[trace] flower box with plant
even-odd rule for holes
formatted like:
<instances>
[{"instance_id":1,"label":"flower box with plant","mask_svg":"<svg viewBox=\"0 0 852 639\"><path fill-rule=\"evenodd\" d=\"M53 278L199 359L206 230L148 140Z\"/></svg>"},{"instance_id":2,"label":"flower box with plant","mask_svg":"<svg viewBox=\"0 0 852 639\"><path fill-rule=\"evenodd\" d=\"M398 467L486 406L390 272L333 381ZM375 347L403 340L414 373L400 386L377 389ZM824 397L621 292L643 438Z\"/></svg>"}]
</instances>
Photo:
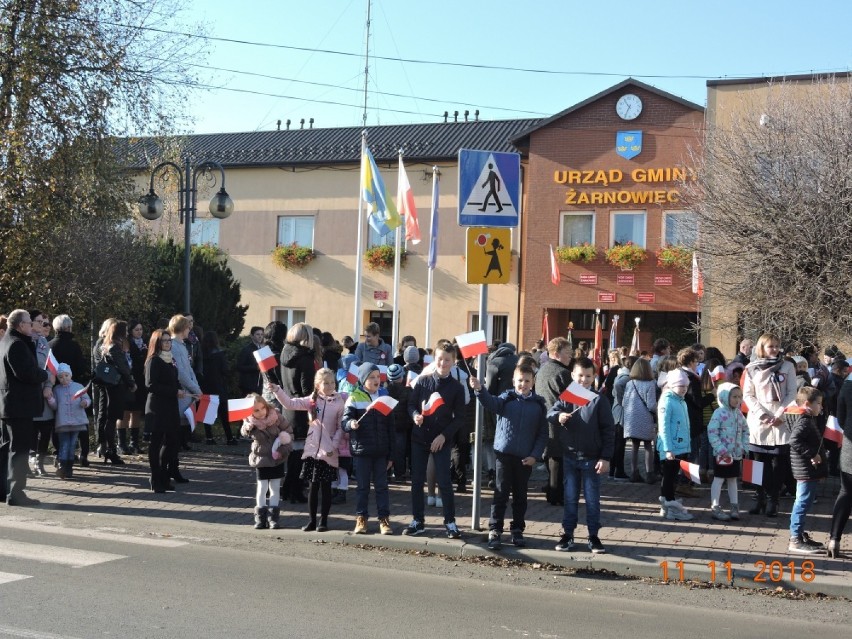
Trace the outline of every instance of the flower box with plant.
<instances>
[{"instance_id":1,"label":"flower box with plant","mask_svg":"<svg viewBox=\"0 0 852 639\"><path fill-rule=\"evenodd\" d=\"M656 250L657 265L661 267L682 270L687 270L691 267L692 261L693 249L679 245L667 245Z\"/></svg>"},{"instance_id":2,"label":"flower box with plant","mask_svg":"<svg viewBox=\"0 0 852 639\"><path fill-rule=\"evenodd\" d=\"M580 244L573 246L559 246L556 250L556 256L559 261L564 263L571 262L577 262L581 261L585 263L593 261L597 256L597 250L595 246L587 243Z\"/></svg>"},{"instance_id":3,"label":"flower box with plant","mask_svg":"<svg viewBox=\"0 0 852 639\"><path fill-rule=\"evenodd\" d=\"M395 253L394 246L386 244L369 247L366 251L364 257L370 270L379 270L393 268L395 257ZM403 248L400 255L400 265L404 266L407 254Z\"/></svg>"},{"instance_id":4,"label":"flower box with plant","mask_svg":"<svg viewBox=\"0 0 852 639\"><path fill-rule=\"evenodd\" d=\"M272 252L272 259L275 264L282 268L302 268L312 261L317 256L312 248L300 246L294 242L290 244L277 246Z\"/></svg>"},{"instance_id":5,"label":"flower box with plant","mask_svg":"<svg viewBox=\"0 0 852 639\"><path fill-rule=\"evenodd\" d=\"M606 250L606 261L612 265L619 267L624 270L631 270L643 262L647 258L647 253L645 249L636 245L629 241L623 244L617 243L612 247Z\"/></svg>"}]
</instances>

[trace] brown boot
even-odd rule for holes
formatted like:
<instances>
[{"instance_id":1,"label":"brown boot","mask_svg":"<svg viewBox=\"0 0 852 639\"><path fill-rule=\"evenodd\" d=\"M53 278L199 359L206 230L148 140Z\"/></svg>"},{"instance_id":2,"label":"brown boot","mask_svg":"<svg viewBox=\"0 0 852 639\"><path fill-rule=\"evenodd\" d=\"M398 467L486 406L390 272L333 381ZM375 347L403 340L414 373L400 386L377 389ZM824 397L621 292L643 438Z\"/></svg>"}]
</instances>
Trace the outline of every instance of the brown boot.
<instances>
[{"instance_id":1,"label":"brown boot","mask_svg":"<svg viewBox=\"0 0 852 639\"><path fill-rule=\"evenodd\" d=\"M356 523L353 532L355 534L367 534L367 518L360 515L356 517Z\"/></svg>"}]
</instances>

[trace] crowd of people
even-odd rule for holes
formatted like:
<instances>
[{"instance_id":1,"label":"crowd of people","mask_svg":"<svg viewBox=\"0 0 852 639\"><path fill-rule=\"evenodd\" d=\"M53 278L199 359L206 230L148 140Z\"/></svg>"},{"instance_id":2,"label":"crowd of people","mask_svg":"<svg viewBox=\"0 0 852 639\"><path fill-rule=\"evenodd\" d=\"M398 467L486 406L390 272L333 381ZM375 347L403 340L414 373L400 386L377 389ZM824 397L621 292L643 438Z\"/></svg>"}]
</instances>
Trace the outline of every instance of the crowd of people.
<instances>
[{"instance_id":1,"label":"crowd of people","mask_svg":"<svg viewBox=\"0 0 852 639\"><path fill-rule=\"evenodd\" d=\"M72 481L75 463L89 466L90 438L102 463L120 465L147 445L151 491L162 495L189 481L180 470L180 451L189 448L193 436L186 410L203 395L219 396L218 421L226 445L237 446L241 438L251 441L248 462L257 474L254 528L280 528L280 499L309 504L303 531L327 531L332 505L344 505L351 477L356 478L353 534L368 533L370 492L374 491L379 533L393 535L388 483L410 481L411 520L401 533L414 536L426 532L425 506L441 508L445 533L451 540L462 536L455 519L455 493L467 490L476 401L484 407L481 456L492 497L487 546L501 548L510 498L509 543L523 547L529 483L534 465L545 462L547 502L564 508L558 551L572 550L583 495L590 552L601 553L601 479L660 484L659 515L672 522L693 519L683 499L696 496L680 462L694 463L701 481L711 484L709 512L714 520L740 520L739 480L745 459L763 462L763 474L747 513L776 518L781 495L796 496L790 523L789 552L837 556L852 504L852 381L846 382L849 364L835 346L821 352L781 353L781 340L769 333L740 343L736 358L728 362L718 349L696 344L673 353L668 340L658 338L651 353L630 353L624 348L602 353L603 367L583 341L575 348L562 336L522 353L509 343L493 345L480 375L452 341L440 340L432 351L419 347L414 336L404 336L395 351L381 339L379 325L368 324L362 341L336 338L303 322L288 328L280 322L252 328L232 367L214 332L201 330L189 314L162 321L146 340L143 323L109 318L102 324L89 362L74 337L71 317L18 308L0 319L1 494L8 505L37 505L25 491L28 478L48 473L45 464L52 444L55 476ZM816 483L830 475L841 478L827 544L821 544L804 530ZM232 425L227 411L233 369L239 397L251 398L251 415ZM823 436L830 418L836 419L848 445L843 448ZM254 352L268 346L278 365L262 373ZM204 441L217 444L212 424L204 423ZM722 505L722 488L727 487L727 505Z\"/></svg>"}]
</instances>

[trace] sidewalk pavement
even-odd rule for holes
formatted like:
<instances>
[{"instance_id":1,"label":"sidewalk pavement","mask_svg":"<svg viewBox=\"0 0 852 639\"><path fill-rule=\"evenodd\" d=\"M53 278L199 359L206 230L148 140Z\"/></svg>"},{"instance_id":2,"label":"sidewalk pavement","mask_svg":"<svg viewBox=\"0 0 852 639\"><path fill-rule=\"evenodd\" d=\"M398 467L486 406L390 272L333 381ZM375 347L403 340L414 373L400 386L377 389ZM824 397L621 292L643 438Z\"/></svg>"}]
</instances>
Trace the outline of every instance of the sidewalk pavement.
<instances>
[{"instance_id":1,"label":"sidewalk pavement","mask_svg":"<svg viewBox=\"0 0 852 639\"><path fill-rule=\"evenodd\" d=\"M789 514L794 500L782 498L778 518L748 514L752 492L740 489L741 521L719 522L710 517L709 485L697 487L698 497L682 500L695 517L691 522L668 521L659 516L659 486L602 480L602 528L600 535L607 554L592 555L586 547L585 513L582 500L574 550L562 553L553 549L561 534L562 507L548 504L540 488L544 481L543 465L537 466L530 484L525 549L511 547L505 534L502 556L577 569L609 570L619 575L663 579L712 581L754 588L797 588L803 591L852 598L852 530L842 539L846 559L793 555L787 553ZM237 447L195 445L195 450L181 454L183 472L192 482L177 486L177 492L159 496L148 490L147 456L124 457L128 465L116 467L93 460L90 468L75 467L73 481L62 481L52 477L31 479L27 493L43 501L40 510L73 511L128 517L165 518L240 527L252 526L256 473L247 464L248 443ZM456 495L457 522L464 534L462 540L448 540L444 533L441 509L427 506L427 534L411 538L399 534L411 520L410 489L408 483L391 485L391 520L397 530L394 536L379 536L372 495L369 535L353 535L355 494L351 485L346 504L332 506L329 532L318 534L329 541L421 550L452 555L493 555L485 546L492 491L482 489L479 531L471 521L472 491ZM817 541L826 541L839 480L832 478L821 485L817 501L808 517L808 530ZM283 529L274 533L286 537L305 537L300 527L307 522L307 505L281 501ZM0 516L24 516L28 509L9 507L0 509ZM727 491L723 487L722 503L727 506ZM511 517L511 503L506 516L507 527Z\"/></svg>"}]
</instances>

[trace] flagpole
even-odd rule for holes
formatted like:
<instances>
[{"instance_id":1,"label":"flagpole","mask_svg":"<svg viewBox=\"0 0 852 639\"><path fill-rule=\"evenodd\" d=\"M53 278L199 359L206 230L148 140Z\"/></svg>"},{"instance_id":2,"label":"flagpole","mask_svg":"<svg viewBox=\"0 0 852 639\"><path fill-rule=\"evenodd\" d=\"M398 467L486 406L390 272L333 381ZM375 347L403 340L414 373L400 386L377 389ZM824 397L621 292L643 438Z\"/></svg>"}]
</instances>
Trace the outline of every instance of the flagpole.
<instances>
[{"instance_id":1,"label":"flagpole","mask_svg":"<svg viewBox=\"0 0 852 639\"><path fill-rule=\"evenodd\" d=\"M432 347L431 338L431 324L432 304L433 288L434 266L430 265L427 270L426 322L425 325L424 348L428 348ZM437 166L433 166L432 187L432 198L430 224L429 250L430 256L432 252L435 240L433 236L435 229L434 217L437 213L437 192L439 177L439 171Z\"/></svg>"},{"instance_id":2,"label":"flagpole","mask_svg":"<svg viewBox=\"0 0 852 639\"><path fill-rule=\"evenodd\" d=\"M364 160L367 144L367 132L365 128L362 132L359 188L358 201L357 234L356 260L355 269L354 304L353 339L358 343L361 332L361 288L363 264L363 236L364 218L363 214L364 198L362 193L365 173Z\"/></svg>"},{"instance_id":3,"label":"flagpole","mask_svg":"<svg viewBox=\"0 0 852 639\"><path fill-rule=\"evenodd\" d=\"M401 255L402 223L396 228L395 235L394 266L393 293L393 310L391 346L394 350L399 342L399 311L400 309L399 298ZM399 162L401 168L402 166L403 150L399 149ZM397 201L397 208L400 208L401 202ZM398 201L400 199L399 186L398 187Z\"/></svg>"}]
</instances>

